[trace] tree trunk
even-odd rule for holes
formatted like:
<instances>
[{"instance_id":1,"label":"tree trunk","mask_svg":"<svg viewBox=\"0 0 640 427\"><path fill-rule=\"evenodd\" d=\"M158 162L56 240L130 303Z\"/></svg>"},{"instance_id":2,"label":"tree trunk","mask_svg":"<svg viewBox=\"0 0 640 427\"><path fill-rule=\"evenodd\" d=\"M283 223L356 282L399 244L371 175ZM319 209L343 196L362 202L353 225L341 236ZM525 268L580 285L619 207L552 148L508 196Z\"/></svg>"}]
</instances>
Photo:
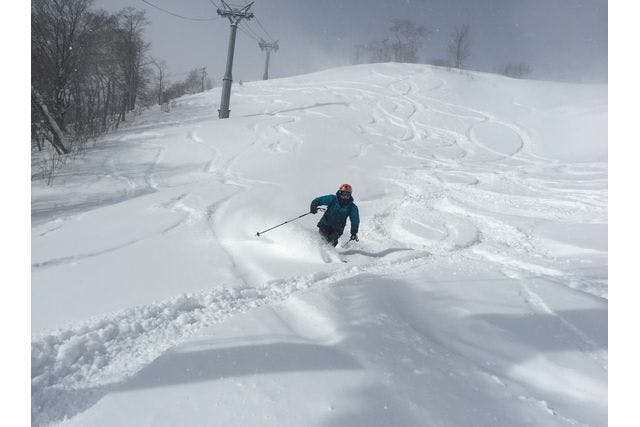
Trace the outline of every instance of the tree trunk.
<instances>
[{"instance_id":1,"label":"tree trunk","mask_svg":"<svg viewBox=\"0 0 640 427\"><path fill-rule=\"evenodd\" d=\"M68 150L64 144L65 138L58 124L53 117L46 106L41 96L32 85L32 99L34 99L39 111L41 112L53 135L53 139L52 144L58 154L68 154Z\"/></svg>"},{"instance_id":2,"label":"tree trunk","mask_svg":"<svg viewBox=\"0 0 640 427\"><path fill-rule=\"evenodd\" d=\"M102 120L102 127L103 131L106 131L107 127L107 118L109 113L111 101L111 96L112 88L111 79L107 79L106 97L104 109L104 112Z\"/></svg>"}]
</instances>

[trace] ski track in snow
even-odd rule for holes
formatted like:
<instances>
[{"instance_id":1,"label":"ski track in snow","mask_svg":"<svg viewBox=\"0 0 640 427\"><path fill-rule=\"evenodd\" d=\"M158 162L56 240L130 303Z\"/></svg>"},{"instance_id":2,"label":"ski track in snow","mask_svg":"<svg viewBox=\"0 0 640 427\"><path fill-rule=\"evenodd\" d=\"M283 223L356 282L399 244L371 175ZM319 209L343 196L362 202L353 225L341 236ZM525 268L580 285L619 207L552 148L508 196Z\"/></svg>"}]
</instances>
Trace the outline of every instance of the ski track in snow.
<instances>
[{"instance_id":1,"label":"ski track in snow","mask_svg":"<svg viewBox=\"0 0 640 427\"><path fill-rule=\"evenodd\" d=\"M171 347L181 343L205 327L260 306L281 302L299 291L331 285L362 274L388 274L452 254L495 264L507 277L518 279L535 277L566 281L570 276L578 282L589 280L587 273L569 275L558 266L557 257L540 249L542 241L503 219L505 215L536 221L544 220L607 223L606 163L578 166L535 155L531 138L523 127L486 111L437 98L439 93L447 90L447 82L440 78L427 79L426 87L418 87L411 79L414 75L399 76L373 72L375 83L345 80L327 81L322 85L289 83L271 91L266 87L254 97L264 112L245 115L256 118L251 142L231 154L224 154L203 140L194 129L187 131L186 142L203 147L209 154L194 179L213 179L234 188L228 196L199 208L186 203L192 193L180 191L161 206L183 214L178 220L152 235L165 233L187 224L203 224L224 250L243 285L240 289L212 283L212 288L102 316L32 337L32 422L36 425L63 420L85 410ZM243 154L257 146L274 155L285 155L301 150L305 138L295 130L302 117L332 117L331 112L346 108L358 112L364 120L354 125L355 131L371 138L368 143L360 145L353 157L357 159L376 149L376 137L384 137L396 148L396 155L416 166L401 169L391 166L379 175L393 191L367 214L369 240L400 248L392 254L381 251L370 261L358 265L344 264L332 270L256 283L253 274L259 267L253 260L241 258L225 238L225 212L255 186L279 188L281 183L244 176L239 167ZM173 124L184 131L212 118L210 114L159 123L142 123L106 137L129 144L140 138L139 150L154 153L143 171L127 171L121 158L106 159L104 167L124 188L115 203L166 189L163 160L168 150L158 141ZM588 356L606 369L606 356L597 352L597 346L580 328L556 313L534 289L521 280L523 296L534 311L556 316ZM102 255L141 242L143 236L108 248L36 262L31 267L36 270ZM52 234L63 228L67 217L107 205L109 199L104 199L60 211L57 218L41 224L40 238ZM300 105L280 101L282 91L316 96L317 102ZM524 189L520 195L501 192L500 181ZM482 135L488 131L505 138L499 149ZM336 261L327 250L319 254L326 262ZM528 398L550 411L545 402Z\"/></svg>"}]
</instances>

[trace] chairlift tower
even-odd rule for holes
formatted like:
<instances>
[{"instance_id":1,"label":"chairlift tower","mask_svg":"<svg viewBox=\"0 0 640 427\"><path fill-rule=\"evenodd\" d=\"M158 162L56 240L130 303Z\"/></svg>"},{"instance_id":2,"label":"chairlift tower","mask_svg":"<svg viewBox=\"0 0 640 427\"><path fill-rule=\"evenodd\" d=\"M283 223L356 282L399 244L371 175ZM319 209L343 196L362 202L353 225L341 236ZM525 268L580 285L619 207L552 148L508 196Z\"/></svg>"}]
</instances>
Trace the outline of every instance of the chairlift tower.
<instances>
[{"instance_id":1,"label":"chairlift tower","mask_svg":"<svg viewBox=\"0 0 640 427\"><path fill-rule=\"evenodd\" d=\"M269 67L270 55L271 51L278 51L279 47L278 45L278 41L272 42L271 43L267 42L262 39L261 38L258 44L262 51L266 51L265 70L264 68L263 80L268 80L268 71Z\"/></svg>"},{"instance_id":2,"label":"chairlift tower","mask_svg":"<svg viewBox=\"0 0 640 427\"><path fill-rule=\"evenodd\" d=\"M249 10L253 4L253 2L239 9L232 8L223 0L222 1L223 9L217 9L217 13L222 17L227 17L231 25L231 29L229 39L227 61L225 74L223 78L223 85L219 113L219 119L228 118L230 113L229 106L230 96L232 81L232 71L235 43L237 29L238 25L243 18L249 20L255 16Z\"/></svg>"}]
</instances>

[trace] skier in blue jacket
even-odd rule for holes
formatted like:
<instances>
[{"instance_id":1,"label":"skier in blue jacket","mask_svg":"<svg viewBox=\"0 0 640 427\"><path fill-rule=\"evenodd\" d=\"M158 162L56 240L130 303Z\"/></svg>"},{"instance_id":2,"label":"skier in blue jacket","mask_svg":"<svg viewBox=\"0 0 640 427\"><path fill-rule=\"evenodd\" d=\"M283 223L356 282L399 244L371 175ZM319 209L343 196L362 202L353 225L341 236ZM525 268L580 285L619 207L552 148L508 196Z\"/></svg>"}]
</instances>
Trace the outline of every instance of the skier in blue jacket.
<instances>
[{"instance_id":1,"label":"skier in blue jacket","mask_svg":"<svg viewBox=\"0 0 640 427\"><path fill-rule=\"evenodd\" d=\"M343 233L347 217L349 218L351 226L351 240L359 241L357 236L359 225L359 213L358 208L353 201L352 194L352 187L348 184L342 184L334 196L333 194L317 197L311 203L310 212L316 214L319 205L328 206L322 217L317 225L320 233L326 241L336 247L339 238Z\"/></svg>"}]
</instances>

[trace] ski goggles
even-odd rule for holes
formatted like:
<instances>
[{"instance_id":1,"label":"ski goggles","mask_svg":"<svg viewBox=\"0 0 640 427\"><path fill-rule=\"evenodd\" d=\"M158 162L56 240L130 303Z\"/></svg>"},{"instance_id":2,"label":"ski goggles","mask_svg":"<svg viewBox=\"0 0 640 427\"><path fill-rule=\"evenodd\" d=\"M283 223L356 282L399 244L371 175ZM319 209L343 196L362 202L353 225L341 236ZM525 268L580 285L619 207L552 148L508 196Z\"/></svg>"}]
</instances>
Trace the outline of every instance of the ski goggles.
<instances>
[{"instance_id":1,"label":"ski goggles","mask_svg":"<svg viewBox=\"0 0 640 427\"><path fill-rule=\"evenodd\" d=\"M351 197L351 192L345 191L338 191L338 194L340 198L347 199Z\"/></svg>"}]
</instances>

